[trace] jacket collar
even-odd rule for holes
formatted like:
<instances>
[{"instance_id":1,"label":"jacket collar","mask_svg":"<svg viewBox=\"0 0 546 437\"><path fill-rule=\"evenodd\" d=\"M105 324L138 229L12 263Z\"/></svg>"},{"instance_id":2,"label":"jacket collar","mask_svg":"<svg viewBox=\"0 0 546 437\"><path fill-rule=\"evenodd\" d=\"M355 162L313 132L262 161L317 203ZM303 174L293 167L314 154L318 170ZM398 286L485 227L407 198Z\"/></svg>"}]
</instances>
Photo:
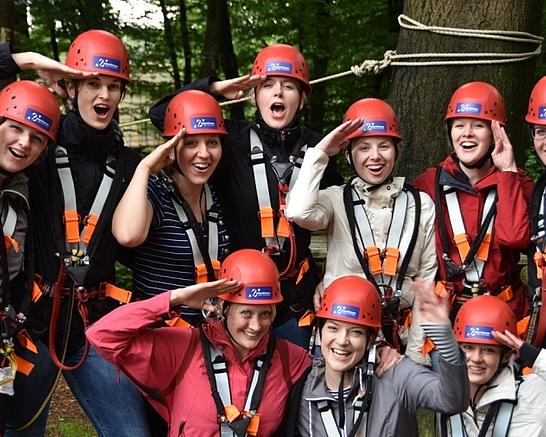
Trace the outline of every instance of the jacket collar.
<instances>
[{"instance_id":1,"label":"jacket collar","mask_svg":"<svg viewBox=\"0 0 546 437\"><path fill-rule=\"evenodd\" d=\"M396 198L403 188L405 179L404 177L397 177L391 178L389 182L378 185L371 185L359 177L355 177L352 182L352 184L359 193L365 193L366 197L383 199L386 198Z\"/></svg>"},{"instance_id":2,"label":"jacket collar","mask_svg":"<svg viewBox=\"0 0 546 437\"><path fill-rule=\"evenodd\" d=\"M498 170L493 164L489 169L482 179L479 180L473 187L466 175L461 168L456 154L453 151L442 163L441 161L440 166L443 170L440 181L442 184L449 185L457 189L471 193L475 193L479 190L485 189L497 184L497 178Z\"/></svg>"},{"instance_id":3,"label":"jacket collar","mask_svg":"<svg viewBox=\"0 0 546 437\"><path fill-rule=\"evenodd\" d=\"M296 144L301 139L301 125L299 117L296 117L285 129L276 129L269 126L263 119L258 109L256 111L255 122L253 126L256 128L258 134L263 142L265 147L266 145L272 147L281 146L291 153Z\"/></svg>"},{"instance_id":4,"label":"jacket collar","mask_svg":"<svg viewBox=\"0 0 546 437\"><path fill-rule=\"evenodd\" d=\"M482 397L478 402L477 407L478 409L499 400L505 400L512 401L516 400L516 384L514 370L512 365L506 365L501 371L488 385Z\"/></svg>"},{"instance_id":5,"label":"jacket collar","mask_svg":"<svg viewBox=\"0 0 546 437\"><path fill-rule=\"evenodd\" d=\"M28 177L21 173L19 173L7 178L6 179L3 187L1 190L3 196L7 196L20 197L24 202L27 208L30 208L28 199L29 195L28 190Z\"/></svg>"},{"instance_id":6,"label":"jacket collar","mask_svg":"<svg viewBox=\"0 0 546 437\"><path fill-rule=\"evenodd\" d=\"M323 358L313 360L313 364L307 380L308 382L305 386L303 397L306 401L313 401L324 400L335 401L335 400L330 393L326 385L325 376L325 362ZM351 389L348 396L348 400L355 397L360 387L360 384L358 376L361 371L365 374L364 361L355 367L355 369Z\"/></svg>"}]
</instances>

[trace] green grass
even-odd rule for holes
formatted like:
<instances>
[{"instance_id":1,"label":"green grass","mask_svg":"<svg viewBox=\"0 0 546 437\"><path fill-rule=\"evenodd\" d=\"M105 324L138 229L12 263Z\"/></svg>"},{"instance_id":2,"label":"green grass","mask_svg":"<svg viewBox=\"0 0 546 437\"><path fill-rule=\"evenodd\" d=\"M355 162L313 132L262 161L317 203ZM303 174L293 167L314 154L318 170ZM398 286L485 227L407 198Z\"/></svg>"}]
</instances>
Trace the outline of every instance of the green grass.
<instances>
[{"instance_id":1,"label":"green grass","mask_svg":"<svg viewBox=\"0 0 546 437\"><path fill-rule=\"evenodd\" d=\"M421 437L435 437L434 428L434 414L430 410L423 410L419 410L417 415L418 419L419 435Z\"/></svg>"},{"instance_id":2,"label":"green grass","mask_svg":"<svg viewBox=\"0 0 546 437\"><path fill-rule=\"evenodd\" d=\"M88 421L71 417L57 419L56 423L52 423L51 418L49 421L46 437L96 437L97 435L90 423Z\"/></svg>"}]
</instances>

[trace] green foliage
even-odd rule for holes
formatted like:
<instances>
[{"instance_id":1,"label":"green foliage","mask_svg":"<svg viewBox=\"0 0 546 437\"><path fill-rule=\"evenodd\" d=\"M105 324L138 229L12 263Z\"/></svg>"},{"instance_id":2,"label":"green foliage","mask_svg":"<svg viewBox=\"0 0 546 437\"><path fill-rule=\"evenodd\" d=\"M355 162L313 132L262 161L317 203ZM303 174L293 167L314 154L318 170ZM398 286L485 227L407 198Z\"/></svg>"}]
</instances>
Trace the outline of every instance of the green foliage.
<instances>
[{"instance_id":1,"label":"green foliage","mask_svg":"<svg viewBox=\"0 0 546 437\"><path fill-rule=\"evenodd\" d=\"M54 423L48 424L47 436L64 437L94 437L97 435L90 423L84 420L71 417L65 417Z\"/></svg>"}]
</instances>

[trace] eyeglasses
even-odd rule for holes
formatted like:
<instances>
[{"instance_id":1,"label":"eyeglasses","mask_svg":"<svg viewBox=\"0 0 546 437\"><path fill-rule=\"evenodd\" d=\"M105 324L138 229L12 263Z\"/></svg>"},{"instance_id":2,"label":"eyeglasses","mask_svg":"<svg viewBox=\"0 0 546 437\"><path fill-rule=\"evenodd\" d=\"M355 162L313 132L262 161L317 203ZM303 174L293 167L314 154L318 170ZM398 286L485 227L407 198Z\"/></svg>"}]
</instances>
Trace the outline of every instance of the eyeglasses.
<instances>
[{"instance_id":1,"label":"eyeglasses","mask_svg":"<svg viewBox=\"0 0 546 437\"><path fill-rule=\"evenodd\" d=\"M546 126L545 128L539 127L535 127L531 129L531 135L533 139L542 140L544 140L546 137Z\"/></svg>"}]
</instances>

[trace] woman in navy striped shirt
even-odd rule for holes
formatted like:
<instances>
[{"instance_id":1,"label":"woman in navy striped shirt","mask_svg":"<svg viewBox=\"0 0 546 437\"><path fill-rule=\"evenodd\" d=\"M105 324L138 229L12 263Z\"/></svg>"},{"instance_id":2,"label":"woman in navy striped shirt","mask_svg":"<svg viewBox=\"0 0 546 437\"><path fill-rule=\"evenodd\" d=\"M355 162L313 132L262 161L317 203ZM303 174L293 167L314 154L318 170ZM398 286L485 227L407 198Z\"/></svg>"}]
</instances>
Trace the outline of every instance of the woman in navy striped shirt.
<instances>
[{"instance_id":1,"label":"woman in navy striped shirt","mask_svg":"<svg viewBox=\"0 0 546 437\"><path fill-rule=\"evenodd\" d=\"M181 288L198 282L214 280L220 262L228 253L228 236L221 216L218 199L207 183L218 164L222 154L221 138L226 132L220 107L213 97L201 91L192 90L180 93L170 103L165 115L163 137L171 139L156 149L140 162L128 188L117 208L113 220L113 234L122 245L134 248L134 288L138 298L146 298L170 289ZM200 323L203 318L200 311L183 307L180 314L183 320L193 325Z\"/></svg>"}]
</instances>

